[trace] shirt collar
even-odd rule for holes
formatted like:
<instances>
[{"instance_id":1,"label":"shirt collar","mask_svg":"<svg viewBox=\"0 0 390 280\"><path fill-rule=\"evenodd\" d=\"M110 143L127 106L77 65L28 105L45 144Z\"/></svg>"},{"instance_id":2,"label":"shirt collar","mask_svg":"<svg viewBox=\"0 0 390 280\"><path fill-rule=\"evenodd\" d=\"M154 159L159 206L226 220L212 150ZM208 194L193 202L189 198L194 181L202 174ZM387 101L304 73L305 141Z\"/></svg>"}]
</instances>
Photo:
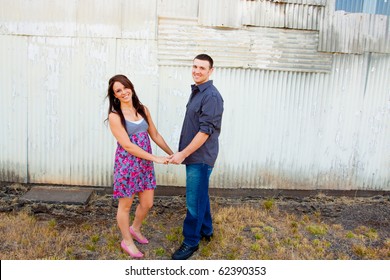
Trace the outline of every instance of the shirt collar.
<instances>
[{"instance_id":1,"label":"shirt collar","mask_svg":"<svg viewBox=\"0 0 390 280\"><path fill-rule=\"evenodd\" d=\"M208 81L204 83L199 85L194 85L196 84L191 85L191 88L193 92L194 88L198 87L200 92L202 92L211 85L213 84L213 80L208 80Z\"/></svg>"}]
</instances>

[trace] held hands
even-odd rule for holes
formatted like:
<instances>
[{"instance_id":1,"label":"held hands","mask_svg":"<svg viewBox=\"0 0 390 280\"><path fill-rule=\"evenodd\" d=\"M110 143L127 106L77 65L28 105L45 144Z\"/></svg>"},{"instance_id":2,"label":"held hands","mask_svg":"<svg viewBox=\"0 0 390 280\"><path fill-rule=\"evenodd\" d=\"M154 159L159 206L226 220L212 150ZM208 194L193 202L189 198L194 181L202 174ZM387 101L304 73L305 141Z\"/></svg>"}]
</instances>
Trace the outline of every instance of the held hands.
<instances>
[{"instance_id":1,"label":"held hands","mask_svg":"<svg viewBox=\"0 0 390 280\"><path fill-rule=\"evenodd\" d=\"M180 164L185 160L185 156L181 152L177 152L177 153L167 156L155 156L154 162L156 163L163 164Z\"/></svg>"},{"instance_id":2,"label":"held hands","mask_svg":"<svg viewBox=\"0 0 390 280\"><path fill-rule=\"evenodd\" d=\"M163 157L165 156L155 156L154 162L156 163L163 164L168 164L171 156Z\"/></svg>"},{"instance_id":3,"label":"held hands","mask_svg":"<svg viewBox=\"0 0 390 280\"><path fill-rule=\"evenodd\" d=\"M170 158L169 163L172 164L181 164L185 159L185 157L183 153L181 152L176 152L176 153L170 156Z\"/></svg>"}]
</instances>

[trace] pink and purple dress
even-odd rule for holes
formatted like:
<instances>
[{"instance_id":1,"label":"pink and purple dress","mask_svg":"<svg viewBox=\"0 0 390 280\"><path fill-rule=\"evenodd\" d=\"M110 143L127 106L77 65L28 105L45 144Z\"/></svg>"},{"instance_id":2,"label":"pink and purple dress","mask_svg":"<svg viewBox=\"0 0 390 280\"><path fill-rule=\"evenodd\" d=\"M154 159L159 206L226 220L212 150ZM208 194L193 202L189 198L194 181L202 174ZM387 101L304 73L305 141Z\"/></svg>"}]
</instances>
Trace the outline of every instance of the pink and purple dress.
<instances>
[{"instance_id":1,"label":"pink and purple dress","mask_svg":"<svg viewBox=\"0 0 390 280\"><path fill-rule=\"evenodd\" d=\"M126 197L131 197L135 194L147 190L151 190L156 188L156 182L153 162L148 160L143 159L136 157L129 153L118 143L115 155L114 170L113 197L115 199ZM148 125L146 121L143 119L137 122L131 122L126 120L126 128L131 142L140 147L147 152L152 153L149 136L147 131Z\"/></svg>"}]
</instances>

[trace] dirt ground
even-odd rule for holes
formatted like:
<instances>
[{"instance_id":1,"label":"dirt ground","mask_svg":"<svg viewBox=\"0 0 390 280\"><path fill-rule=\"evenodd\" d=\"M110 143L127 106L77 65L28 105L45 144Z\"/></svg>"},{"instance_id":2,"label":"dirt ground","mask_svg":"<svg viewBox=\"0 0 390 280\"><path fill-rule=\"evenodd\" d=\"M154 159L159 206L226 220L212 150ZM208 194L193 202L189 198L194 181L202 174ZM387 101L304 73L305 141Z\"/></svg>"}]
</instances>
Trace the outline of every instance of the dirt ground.
<instances>
[{"instance_id":1,"label":"dirt ground","mask_svg":"<svg viewBox=\"0 0 390 280\"><path fill-rule=\"evenodd\" d=\"M361 225L375 229L382 240L390 239L390 193L383 193L362 197L331 196L320 194L305 196L281 195L273 197L275 205L282 211L300 216L309 215L319 215L322 221L332 224L341 224L345 230L352 230ZM117 206L111 195L104 192L100 193L95 193L87 205L68 205L22 202L19 198L33 186L26 184L0 182L0 212L7 213L12 213L26 210L40 220L50 220L55 218L60 226L68 226L76 225L89 220L104 224L115 224L115 218ZM162 196L156 196L153 207L148 217L148 223L162 223L167 227L181 227L185 214L185 197L181 192L176 195ZM257 206L259 202L270 198L249 196L239 197L229 197L211 196L212 207L225 206L238 206L243 204ZM153 238L152 243L162 243L166 235L162 232L153 232ZM145 231L145 235L151 234ZM174 251L173 247L168 249Z\"/></svg>"},{"instance_id":2,"label":"dirt ground","mask_svg":"<svg viewBox=\"0 0 390 280\"><path fill-rule=\"evenodd\" d=\"M335 196L319 195L303 197L301 195L297 196L284 196L274 197L275 202L280 210L293 213L298 215L320 213L322 219L331 223L340 224L346 229L352 229L360 225L365 225L376 229L386 237L390 237L390 193L383 195L383 193L379 195L361 197ZM0 212L5 212L20 211L25 208L29 208L32 213L41 218L61 217L69 222L86 219L97 219L102 220L115 218L117 203L113 201L110 194L102 193L95 193L87 205L69 205L21 202L19 198L29 190L33 186L26 184L17 184L5 182L0 182ZM156 196L152 212L155 214L166 216L181 216L185 214L185 198L183 194L168 196ZM211 201L224 205L257 204L261 199L265 199L268 197L220 197L212 196Z\"/></svg>"}]
</instances>

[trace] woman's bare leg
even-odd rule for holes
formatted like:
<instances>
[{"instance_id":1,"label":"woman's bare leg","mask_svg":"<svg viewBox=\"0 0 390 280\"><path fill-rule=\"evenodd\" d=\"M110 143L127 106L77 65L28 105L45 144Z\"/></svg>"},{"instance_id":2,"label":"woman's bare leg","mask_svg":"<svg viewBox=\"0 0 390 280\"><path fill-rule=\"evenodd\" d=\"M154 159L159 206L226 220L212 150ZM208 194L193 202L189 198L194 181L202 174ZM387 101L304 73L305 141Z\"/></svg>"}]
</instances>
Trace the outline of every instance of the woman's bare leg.
<instances>
[{"instance_id":1,"label":"woman's bare leg","mask_svg":"<svg viewBox=\"0 0 390 280\"><path fill-rule=\"evenodd\" d=\"M139 203L136 209L134 221L133 220L132 227L133 229L136 233L139 238L143 239L144 237L140 231L142 224L143 221L152 207L153 206L154 194L154 190L146 190L144 191L139 193Z\"/></svg>"},{"instance_id":2,"label":"woman's bare leg","mask_svg":"<svg viewBox=\"0 0 390 280\"><path fill-rule=\"evenodd\" d=\"M119 200L117 214L117 222L122 235L122 237L125 243L128 247L131 252L135 254L139 252L138 248L136 246L133 241L132 237L129 231L129 214L133 200L134 200L134 196L130 198L120 198Z\"/></svg>"}]
</instances>

